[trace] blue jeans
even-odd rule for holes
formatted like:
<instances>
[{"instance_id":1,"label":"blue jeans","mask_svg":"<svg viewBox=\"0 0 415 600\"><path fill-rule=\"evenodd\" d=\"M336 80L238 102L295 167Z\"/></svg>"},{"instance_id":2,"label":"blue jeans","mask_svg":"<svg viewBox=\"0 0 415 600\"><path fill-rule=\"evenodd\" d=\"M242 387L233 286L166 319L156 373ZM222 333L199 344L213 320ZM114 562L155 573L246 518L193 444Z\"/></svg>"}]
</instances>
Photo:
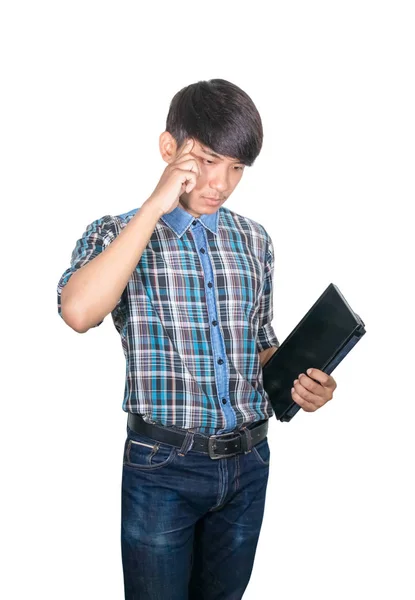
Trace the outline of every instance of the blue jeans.
<instances>
[{"instance_id":1,"label":"blue jeans","mask_svg":"<svg viewBox=\"0 0 415 600\"><path fill-rule=\"evenodd\" d=\"M257 444L251 451L226 458L212 459L209 455L190 449L194 433L188 432L181 449L135 433L128 426L123 458L122 489L121 541L125 600L240 600L249 582L263 517L269 469L270 452L267 438Z\"/></svg>"}]
</instances>

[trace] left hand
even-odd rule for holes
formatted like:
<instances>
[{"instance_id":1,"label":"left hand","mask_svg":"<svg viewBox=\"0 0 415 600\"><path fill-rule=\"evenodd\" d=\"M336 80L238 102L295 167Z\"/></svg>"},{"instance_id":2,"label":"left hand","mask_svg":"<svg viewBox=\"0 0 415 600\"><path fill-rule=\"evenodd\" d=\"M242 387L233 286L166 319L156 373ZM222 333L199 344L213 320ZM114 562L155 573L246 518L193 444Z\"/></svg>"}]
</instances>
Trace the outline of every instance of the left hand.
<instances>
[{"instance_id":1,"label":"left hand","mask_svg":"<svg viewBox=\"0 0 415 600\"><path fill-rule=\"evenodd\" d=\"M313 412L324 405L327 402L333 398L333 393L337 386L336 382L333 377L316 368L306 369L309 375L301 373L294 383L294 387L291 392L293 400L302 407L305 412Z\"/></svg>"}]
</instances>

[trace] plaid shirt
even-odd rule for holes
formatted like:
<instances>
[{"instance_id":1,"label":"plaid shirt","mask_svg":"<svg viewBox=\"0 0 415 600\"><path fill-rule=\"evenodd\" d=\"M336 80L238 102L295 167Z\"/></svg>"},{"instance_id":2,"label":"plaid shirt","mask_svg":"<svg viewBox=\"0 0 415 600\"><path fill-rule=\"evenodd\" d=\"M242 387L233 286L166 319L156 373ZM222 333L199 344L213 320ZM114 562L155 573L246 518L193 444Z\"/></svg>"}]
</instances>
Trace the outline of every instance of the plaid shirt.
<instances>
[{"instance_id":1,"label":"plaid shirt","mask_svg":"<svg viewBox=\"0 0 415 600\"><path fill-rule=\"evenodd\" d=\"M114 325L119 333L126 360L126 380L122 409L127 412L138 412L147 422L188 429L206 434L223 433L274 415L268 396L263 388L262 371L258 352L280 344L271 325L273 317L273 282L274 254L272 240L263 226L222 206L214 213L202 215L197 219L178 205L173 211L161 217L112 314ZM61 316L61 290L74 272L107 248L140 208L115 216L106 215L90 223L72 251L71 265L63 274L58 283L58 312Z\"/></svg>"}]
</instances>

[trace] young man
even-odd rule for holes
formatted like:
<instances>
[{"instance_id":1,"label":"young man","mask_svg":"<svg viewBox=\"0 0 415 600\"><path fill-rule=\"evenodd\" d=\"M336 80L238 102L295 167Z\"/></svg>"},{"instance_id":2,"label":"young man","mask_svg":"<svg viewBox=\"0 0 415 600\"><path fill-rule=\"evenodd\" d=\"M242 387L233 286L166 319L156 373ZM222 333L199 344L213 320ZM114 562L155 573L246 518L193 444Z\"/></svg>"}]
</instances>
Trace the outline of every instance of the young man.
<instances>
[{"instance_id":1,"label":"young man","mask_svg":"<svg viewBox=\"0 0 415 600\"><path fill-rule=\"evenodd\" d=\"M92 222L75 245L70 266L58 283L58 311L68 325L81 334L98 325L110 311L128 362L123 407L128 414L127 433L123 457L121 542L126 600L236 600L242 598L251 574L264 508L270 456L267 438L268 419L274 414L262 384L262 366L280 345L272 327L274 250L271 238L263 226L223 206L240 181L245 168L253 164L261 149L263 134L260 116L250 97L237 86L220 78L191 84L178 92L171 102L165 130L159 140L161 156L167 165L152 195L139 208L118 216L107 215ZM336 386L333 378L314 368L311 379L304 373L294 383L292 397L306 411L314 411L330 399Z\"/></svg>"}]
</instances>

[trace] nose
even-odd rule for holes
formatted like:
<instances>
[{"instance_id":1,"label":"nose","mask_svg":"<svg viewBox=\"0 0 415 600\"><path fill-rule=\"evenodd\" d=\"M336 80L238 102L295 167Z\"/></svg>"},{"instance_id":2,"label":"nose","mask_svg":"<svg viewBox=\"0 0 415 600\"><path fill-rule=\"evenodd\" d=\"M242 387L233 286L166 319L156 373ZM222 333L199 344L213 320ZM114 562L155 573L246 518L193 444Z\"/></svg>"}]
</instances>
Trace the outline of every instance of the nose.
<instances>
[{"instance_id":1,"label":"nose","mask_svg":"<svg viewBox=\"0 0 415 600\"><path fill-rule=\"evenodd\" d=\"M227 191L229 186L229 182L228 178L229 176L227 168L215 170L215 173L210 177L209 184L210 188L217 191L218 195L220 194L222 196Z\"/></svg>"}]
</instances>

